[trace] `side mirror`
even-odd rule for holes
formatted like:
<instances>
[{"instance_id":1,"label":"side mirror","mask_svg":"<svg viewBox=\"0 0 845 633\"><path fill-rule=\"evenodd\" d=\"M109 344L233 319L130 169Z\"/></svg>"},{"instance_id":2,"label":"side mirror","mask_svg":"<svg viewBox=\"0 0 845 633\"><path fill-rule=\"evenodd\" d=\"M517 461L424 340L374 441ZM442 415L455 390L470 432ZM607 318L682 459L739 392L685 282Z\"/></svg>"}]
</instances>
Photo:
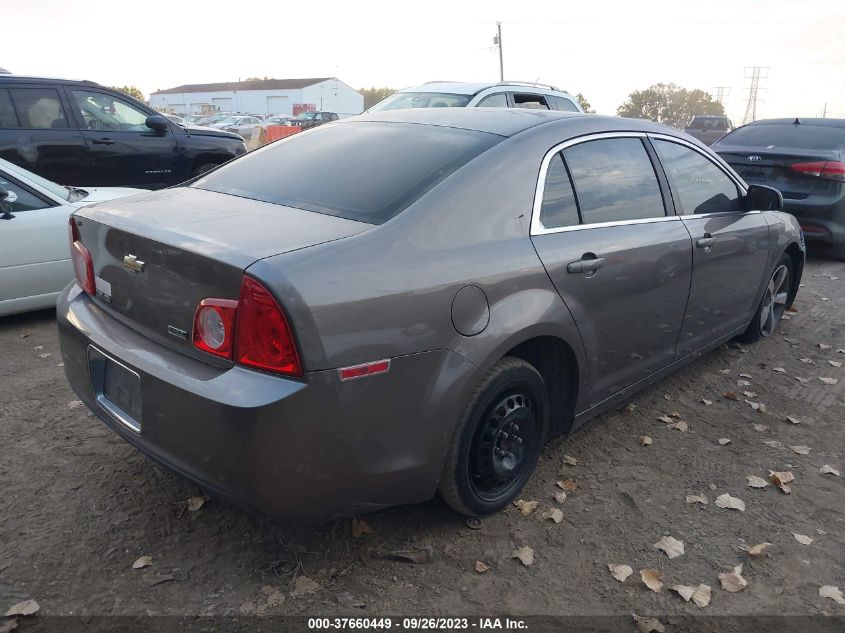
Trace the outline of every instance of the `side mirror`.
<instances>
[{"instance_id":1,"label":"side mirror","mask_svg":"<svg viewBox=\"0 0 845 633\"><path fill-rule=\"evenodd\" d=\"M163 116L159 115L154 115L146 118L145 125L149 128L158 133L165 133L169 127L167 119Z\"/></svg>"},{"instance_id":2,"label":"side mirror","mask_svg":"<svg viewBox=\"0 0 845 633\"><path fill-rule=\"evenodd\" d=\"M784 206L783 199L781 192L774 188L762 185L749 185L747 193L744 199L744 208L748 211L757 210L764 211L768 210L783 211Z\"/></svg>"},{"instance_id":3,"label":"side mirror","mask_svg":"<svg viewBox=\"0 0 845 633\"><path fill-rule=\"evenodd\" d=\"M11 192L1 187L0 188L0 219L5 220L9 220L15 217L11 212L11 209L9 205L17 200L17 195L13 192Z\"/></svg>"}]
</instances>

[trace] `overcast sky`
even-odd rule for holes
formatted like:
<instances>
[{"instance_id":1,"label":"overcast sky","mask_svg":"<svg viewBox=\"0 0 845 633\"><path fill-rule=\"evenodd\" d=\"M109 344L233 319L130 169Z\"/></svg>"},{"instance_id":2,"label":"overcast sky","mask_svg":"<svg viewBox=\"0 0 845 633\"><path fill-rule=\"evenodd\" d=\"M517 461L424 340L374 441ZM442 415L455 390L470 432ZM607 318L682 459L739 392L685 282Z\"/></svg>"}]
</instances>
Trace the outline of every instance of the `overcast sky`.
<instances>
[{"instance_id":1,"label":"overcast sky","mask_svg":"<svg viewBox=\"0 0 845 633\"><path fill-rule=\"evenodd\" d=\"M845 1L841 0L718 0L543 2L428 0L424 2L251 0L244 2L153 0L122 2L115 0L4 0L0 66L16 73L90 79L103 84L135 84L145 93L184 84L236 80L252 76L284 78L335 76L354 87L387 86L397 88L432 80L486 81L499 79L498 55L492 46L496 20L502 21L505 78L549 83L586 96L599 113L612 114L631 91L659 82L673 82L688 88L729 87L725 105L733 120L742 120L747 94L746 68L757 65L769 67L758 104L758 118L781 116L819 116L826 102L828 116L845 116Z\"/></svg>"}]
</instances>

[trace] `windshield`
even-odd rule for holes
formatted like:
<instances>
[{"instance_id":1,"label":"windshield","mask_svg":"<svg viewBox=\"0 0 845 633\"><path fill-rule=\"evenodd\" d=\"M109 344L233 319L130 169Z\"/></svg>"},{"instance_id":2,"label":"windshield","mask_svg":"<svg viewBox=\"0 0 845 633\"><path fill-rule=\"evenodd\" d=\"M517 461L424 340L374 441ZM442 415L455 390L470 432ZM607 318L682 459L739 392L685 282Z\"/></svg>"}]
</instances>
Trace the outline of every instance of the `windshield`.
<instances>
[{"instance_id":1,"label":"windshield","mask_svg":"<svg viewBox=\"0 0 845 633\"><path fill-rule=\"evenodd\" d=\"M233 117L229 116L222 119L218 121L219 124L224 125L229 125L238 123L241 120L240 117Z\"/></svg>"},{"instance_id":2,"label":"windshield","mask_svg":"<svg viewBox=\"0 0 845 633\"><path fill-rule=\"evenodd\" d=\"M433 187L462 166L504 138L493 134L446 127L398 123L353 122L318 127L265 146L225 165L192 183L192 187L249 198L374 224L381 224L398 214Z\"/></svg>"},{"instance_id":3,"label":"windshield","mask_svg":"<svg viewBox=\"0 0 845 633\"><path fill-rule=\"evenodd\" d=\"M368 112L374 112L401 109L443 107L465 107L471 99L472 95L465 95L431 92L398 92L386 98L369 109Z\"/></svg>"},{"instance_id":4,"label":"windshield","mask_svg":"<svg viewBox=\"0 0 845 633\"><path fill-rule=\"evenodd\" d=\"M838 150L845 147L845 128L833 126L819 125L795 125L791 123L776 124L750 125L736 129L719 141L719 146L740 146L763 147L767 149L778 148L813 149L822 150Z\"/></svg>"},{"instance_id":5,"label":"windshield","mask_svg":"<svg viewBox=\"0 0 845 633\"><path fill-rule=\"evenodd\" d=\"M315 118L317 113L313 112L303 112L294 117L297 120L311 120Z\"/></svg>"},{"instance_id":6,"label":"windshield","mask_svg":"<svg viewBox=\"0 0 845 633\"><path fill-rule=\"evenodd\" d=\"M66 201L70 199L72 189L67 188L46 179L36 174L15 165L5 160L0 159L0 168L13 176L26 179L48 191L52 194Z\"/></svg>"}]
</instances>

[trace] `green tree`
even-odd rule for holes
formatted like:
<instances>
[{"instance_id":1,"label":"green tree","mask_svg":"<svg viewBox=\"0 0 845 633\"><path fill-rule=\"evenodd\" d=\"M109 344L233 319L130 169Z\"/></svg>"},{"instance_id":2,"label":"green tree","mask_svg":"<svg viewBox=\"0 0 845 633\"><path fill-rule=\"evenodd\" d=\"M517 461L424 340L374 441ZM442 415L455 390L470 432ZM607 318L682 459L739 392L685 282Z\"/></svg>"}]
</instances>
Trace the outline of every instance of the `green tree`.
<instances>
[{"instance_id":1,"label":"green tree","mask_svg":"<svg viewBox=\"0 0 845 633\"><path fill-rule=\"evenodd\" d=\"M583 94L579 92L576 96L578 103L584 112L588 113L595 114L595 110L592 107L590 103Z\"/></svg>"},{"instance_id":2,"label":"green tree","mask_svg":"<svg viewBox=\"0 0 845 633\"><path fill-rule=\"evenodd\" d=\"M244 80L245 82L260 81L267 81L273 79L273 78L266 76L262 77L264 78L258 77L248 77Z\"/></svg>"},{"instance_id":3,"label":"green tree","mask_svg":"<svg viewBox=\"0 0 845 633\"><path fill-rule=\"evenodd\" d=\"M364 95L364 108L365 110L397 91L394 89L385 87L379 88L371 87L373 88L362 88L358 91Z\"/></svg>"},{"instance_id":4,"label":"green tree","mask_svg":"<svg viewBox=\"0 0 845 633\"><path fill-rule=\"evenodd\" d=\"M713 115L721 115L725 113L722 104L714 100L710 94L699 89L689 90L676 85L659 83L644 90L635 91L630 94L627 101L616 110L619 116L638 118L645 118L657 122L680 128L684 127L694 115L706 114Z\"/></svg>"},{"instance_id":5,"label":"green tree","mask_svg":"<svg viewBox=\"0 0 845 633\"><path fill-rule=\"evenodd\" d=\"M125 85L123 86L112 86L112 88L116 90L124 93L142 102L146 100L144 95L140 89L134 86Z\"/></svg>"}]
</instances>

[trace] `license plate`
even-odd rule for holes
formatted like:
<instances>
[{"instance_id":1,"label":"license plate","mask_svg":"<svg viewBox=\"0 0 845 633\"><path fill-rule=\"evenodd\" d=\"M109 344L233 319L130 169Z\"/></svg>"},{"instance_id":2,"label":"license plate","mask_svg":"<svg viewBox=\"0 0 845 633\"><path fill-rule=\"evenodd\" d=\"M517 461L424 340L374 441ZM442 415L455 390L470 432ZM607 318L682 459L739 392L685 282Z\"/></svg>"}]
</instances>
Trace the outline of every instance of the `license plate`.
<instances>
[{"instance_id":1,"label":"license plate","mask_svg":"<svg viewBox=\"0 0 845 633\"><path fill-rule=\"evenodd\" d=\"M89 361L92 383L97 399L98 404L122 424L137 433L141 433L141 391L140 376L136 372L114 359L93 348L89 348Z\"/></svg>"}]
</instances>

